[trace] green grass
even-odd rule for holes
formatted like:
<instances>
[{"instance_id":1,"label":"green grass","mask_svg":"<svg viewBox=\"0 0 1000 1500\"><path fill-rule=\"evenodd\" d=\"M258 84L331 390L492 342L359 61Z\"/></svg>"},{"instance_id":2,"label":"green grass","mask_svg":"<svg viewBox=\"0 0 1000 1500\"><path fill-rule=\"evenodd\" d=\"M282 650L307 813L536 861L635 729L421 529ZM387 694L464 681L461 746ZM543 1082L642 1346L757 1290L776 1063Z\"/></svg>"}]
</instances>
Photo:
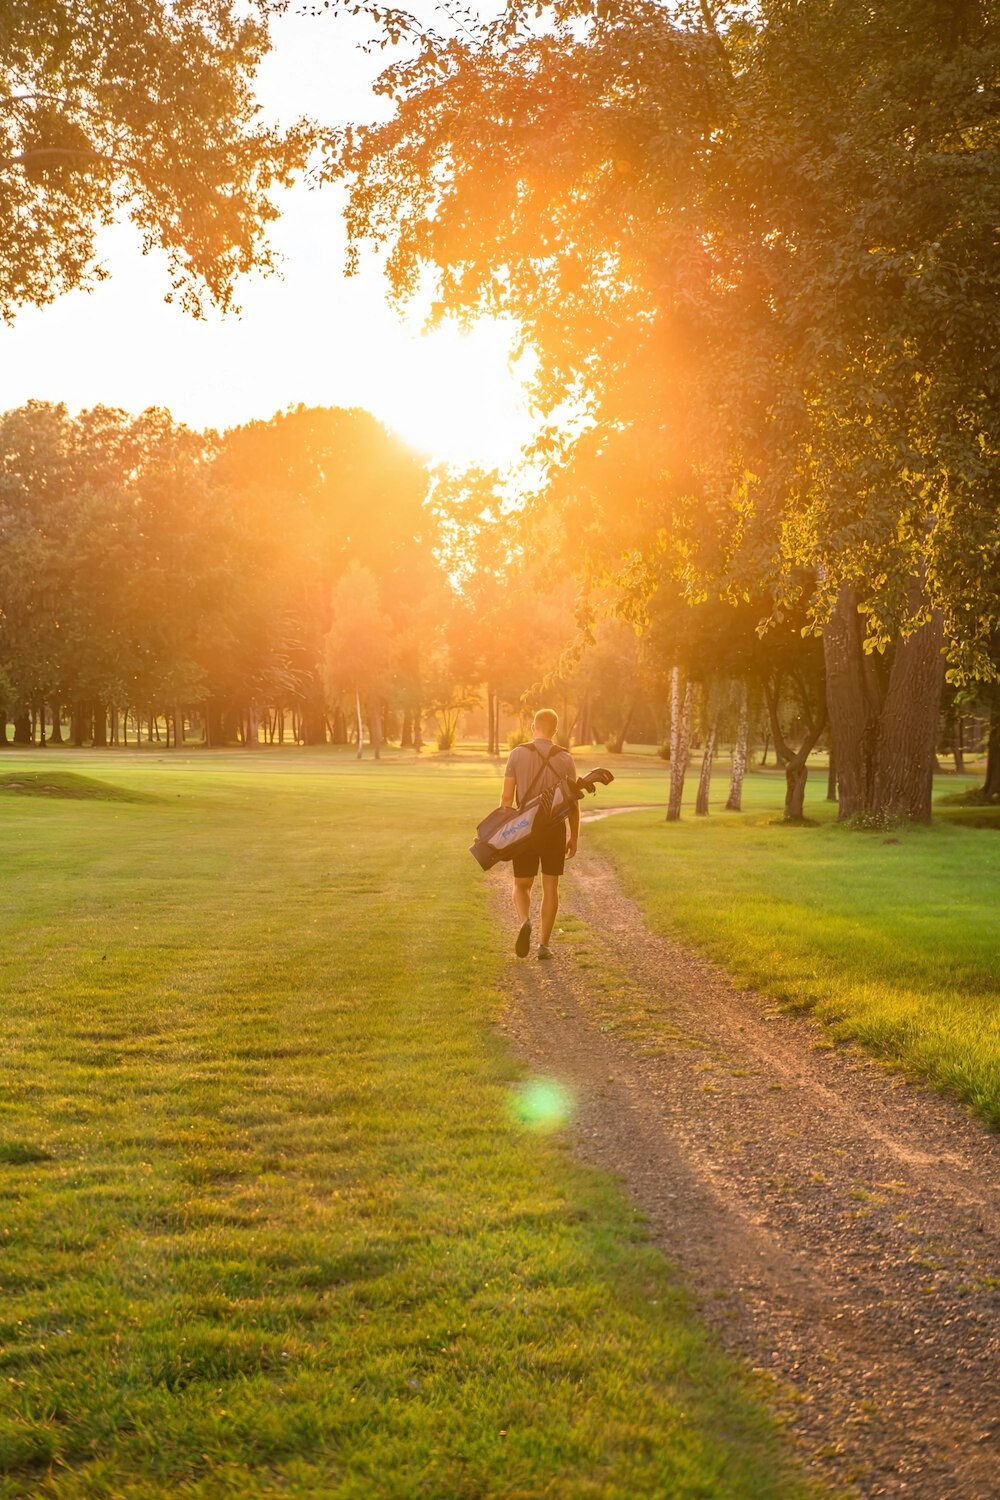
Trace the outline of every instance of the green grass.
<instances>
[{"instance_id":1,"label":"green grass","mask_svg":"<svg viewBox=\"0 0 1000 1500\"><path fill-rule=\"evenodd\" d=\"M688 809L680 823L667 825L659 811L627 814L595 824L585 835L611 855L654 929L679 935L722 963L742 982L793 1006L810 1009L836 1039L857 1041L887 1063L913 1071L969 1102L993 1127L1000 1127L1000 952L995 904L1000 883L1000 842L994 829L963 826L960 819L880 833L849 831L835 825L823 778L813 777L806 812L821 825L805 829L779 826L783 787L777 777L762 775L747 780L743 815L713 812L708 819L695 819ZM717 808L724 802L724 783L715 790ZM937 810L951 814L964 811L946 804Z\"/></svg>"},{"instance_id":2,"label":"green grass","mask_svg":"<svg viewBox=\"0 0 1000 1500\"><path fill-rule=\"evenodd\" d=\"M2 802L5 891L0 1126L0 1496L118 1497L333 1496L793 1497L815 1492L792 1468L756 1382L719 1353L615 1183L575 1163L553 1121L568 1105L555 1080L525 1081L497 1029L506 945L488 911L486 882L466 852L473 824L492 803L496 768L472 762L425 770L292 752L174 757L73 755L71 765L154 802L9 797ZM38 760L9 757L15 776Z\"/></svg>"},{"instance_id":3,"label":"green grass","mask_svg":"<svg viewBox=\"0 0 1000 1500\"><path fill-rule=\"evenodd\" d=\"M959 826L1000 831L1000 804L979 799L974 791L970 793L940 796L934 809L937 815Z\"/></svg>"},{"instance_id":4,"label":"green grass","mask_svg":"<svg viewBox=\"0 0 1000 1500\"><path fill-rule=\"evenodd\" d=\"M0 775L0 793L19 796L51 797L84 800L139 802L157 800L148 793L118 786L111 781L85 776L78 773L58 770L41 772L29 770L22 770Z\"/></svg>"}]
</instances>

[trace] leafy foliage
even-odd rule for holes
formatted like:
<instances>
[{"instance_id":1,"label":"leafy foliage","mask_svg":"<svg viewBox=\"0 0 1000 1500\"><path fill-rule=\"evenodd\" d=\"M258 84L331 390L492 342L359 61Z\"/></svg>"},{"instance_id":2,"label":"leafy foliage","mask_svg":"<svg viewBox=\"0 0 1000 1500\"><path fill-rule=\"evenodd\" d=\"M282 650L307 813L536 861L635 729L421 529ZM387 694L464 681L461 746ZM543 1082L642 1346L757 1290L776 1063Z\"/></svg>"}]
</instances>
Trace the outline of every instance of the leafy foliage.
<instances>
[{"instance_id":1,"label":"leafy foliage","mask_svg":"<svg viewBox=\"0 0 1000 1500\"><path fill-rule=\"evenodd\" d=\"M1000 316L996 254L998 25L994 1L871 5L852 0L746 7L576 2L543 7L509 4L497 23L410 34L415 50L382 77L396 113L388 123L346 131L330 155L329 173L349 179L351 235L387 246L391 290L403 299L433 275L443 310L465 316L497 311L515 319L539 355L539 398L554 416L572 397L586 404L593 422L578 442L542 444L583 553L614 573L669 572L696 598L710 588L734 600L765 596L765 620L804 606L810 628L821 628L844 581L858 590L871 651L942 611L955 679L992 676L997 614L997 349ZM926 592L914 611L911 581L919 570Z\"/></svg>"},{"instance_id":2,"label":"leafy foliage","mask_svg":"<svg viewBox=\"0 0 1000 1500\"><path fill-rule=\"evenodd\" d=\"M261 123L251 89L255 72L268 47L268 17L279 8L272 0L239 5L232 0L73 0L7 0L0 13L0 314L9 320L20 305L50 303L60 292L91 283L105 274L95 262L95 232L125 210L139 229L146 249L158 246L167 251L173 295L195 313L207 300L228 308L237 276L273 265L264 232L278 212L269 195L272 188L288 184L306 159L314 134L306 121L284 132Z\"/></svg>"}]
</instances>

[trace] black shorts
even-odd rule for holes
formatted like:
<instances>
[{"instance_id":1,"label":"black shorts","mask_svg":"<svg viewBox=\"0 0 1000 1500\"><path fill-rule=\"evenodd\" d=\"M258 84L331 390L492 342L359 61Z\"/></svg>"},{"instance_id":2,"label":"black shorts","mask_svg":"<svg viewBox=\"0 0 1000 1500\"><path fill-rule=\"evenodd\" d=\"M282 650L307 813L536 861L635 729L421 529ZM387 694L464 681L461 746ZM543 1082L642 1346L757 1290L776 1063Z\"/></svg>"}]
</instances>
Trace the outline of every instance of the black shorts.
<instances>
[{"instance_id":1,"label":"black shorts","mask_svg":"<svg viewBox=\"0 0 1000 1500\"><path fill-rule=\"evenodd\" d=\"M512 860L513 873L516 878L536 877L540 864L543 875L558 876L564 874L567 839L567 824L561 820L547 831L538 845L527 851L515 854Z\"/></svg>"}]
</instances>

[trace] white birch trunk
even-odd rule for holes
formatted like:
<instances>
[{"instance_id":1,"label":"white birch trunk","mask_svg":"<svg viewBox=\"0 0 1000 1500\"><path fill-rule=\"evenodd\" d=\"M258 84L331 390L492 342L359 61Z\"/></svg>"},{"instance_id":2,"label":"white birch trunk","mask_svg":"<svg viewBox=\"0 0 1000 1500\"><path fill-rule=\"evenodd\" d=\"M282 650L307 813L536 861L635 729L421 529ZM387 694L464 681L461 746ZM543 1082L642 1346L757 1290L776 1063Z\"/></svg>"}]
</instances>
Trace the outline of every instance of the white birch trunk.
<instances>
[{"instance_id":1,"label":"white birch trunk","mask_svg":"<svg viewBox=\"0 0 1000 1500\"><path fill-rule=\"evenodd\" d=\"M671 769L676 761L679 743L680 721L680 670L678 666L674 666L671 673L671 710L669 752Z\"/></svg>"},{"instance_id":2,"label":"white birch trunk","mask_svg":"<svg viewBox=\"0 0 1000 1500\"><path fill-rule=\"evenodd\" d=\"M726 806L727 811L741 811L742 789L748 759L749 737L748 684L744 681L739 684L739 715L736 739L733 747L731 780Z\"/></svg>"},{"instance_id":3,"label":"white birch trunk","mask_svg":"<svg viewBox=\"0 0 1000 1500\"><path fill-rule=\"evenodd\" d=\"M694 689L694 684L689 680L685 687L682 712L679 716L679 721L676 748L672 753L671 762L670 794L667 815L667 822L679 820L684 788L684 780L690 753L690 728Z\"/></svg>"}]
</instances>

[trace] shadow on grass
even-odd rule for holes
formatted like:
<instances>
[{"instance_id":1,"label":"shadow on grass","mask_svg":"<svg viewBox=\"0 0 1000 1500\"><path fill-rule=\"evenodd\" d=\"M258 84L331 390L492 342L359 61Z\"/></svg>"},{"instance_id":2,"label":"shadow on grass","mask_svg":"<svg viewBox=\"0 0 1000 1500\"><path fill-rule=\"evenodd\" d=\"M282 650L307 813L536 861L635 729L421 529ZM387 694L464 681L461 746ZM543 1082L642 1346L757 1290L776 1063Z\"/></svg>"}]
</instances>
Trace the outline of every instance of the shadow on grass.
<instances>
[{"instance_id":1,"label":"shadow on grass","mask_svg":"<svg viewBox=\"0 0 1000 1500\"><path fill-rule=\"evenodd\" d=\"M1000 803L984 795L979 789L968 792L938 798L935 804L935 814L943 820L961 827L1000 831Z\"/></svg>"}]
</instances>

